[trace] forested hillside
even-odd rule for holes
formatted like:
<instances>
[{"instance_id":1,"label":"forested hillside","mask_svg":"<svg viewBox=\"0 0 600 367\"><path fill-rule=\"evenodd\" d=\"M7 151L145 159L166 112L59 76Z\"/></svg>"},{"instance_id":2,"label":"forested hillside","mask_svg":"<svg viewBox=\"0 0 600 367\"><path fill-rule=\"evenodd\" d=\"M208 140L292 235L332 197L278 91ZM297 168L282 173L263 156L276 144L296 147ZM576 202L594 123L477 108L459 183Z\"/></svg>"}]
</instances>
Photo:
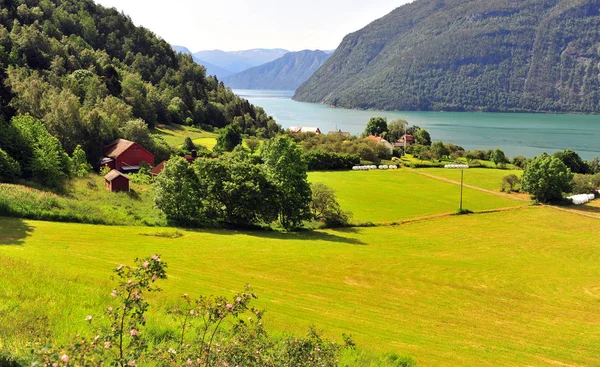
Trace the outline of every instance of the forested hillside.
<instances>
[{"instance_id":1,"label":"forested hillside","mask_svg":"<svg viewBox=\"0 0 600 367\"><path fill-rule=\"evenodd\" d=\"M271 62L251 68L223 79L224 83L231 88L250 89L295 90L313 74L327 59L331 55L319 50L313 51L307 50L297 52L291 52L286 54L280 58Z\"/></svg>"},{"instance_id":2,"label":"forested hillside","mask_svg":"<svg viewBox=\"0 0 600 367\"><path fill-rule=\"evenodd\" d=\"M401 110L445 110L567 112L600 113L599 75L600 49L600 0L417 0L398 9L345 38L332 57L304 84L296 91L295 100L324 103L351 108Z\"/></svg>"},{"instance_id":3,"label":"forested hillside","mask_svg":"<svg viewBox=\"0 0 600 367\"><path fill-rule=\"evenodd\" d=\"M145 28L135 26L130 19L115 10L96 5L90 0L0 0L0 124L6 123L16 114L28 114L42 121L48 131L57 138L69 154L81 144L91 164L96 164L103 144L119 137L121 129L128 120L141 119L150 127L169 123L221 127L228 125L236 118L246 133L269 136L278 131L279 127L263 110L238 97L216 79L205 75L205 69L193 61L190 55L178 54L164 41ZM0 150L5 148L0 140Z\"/></svg>"}]
</instances>

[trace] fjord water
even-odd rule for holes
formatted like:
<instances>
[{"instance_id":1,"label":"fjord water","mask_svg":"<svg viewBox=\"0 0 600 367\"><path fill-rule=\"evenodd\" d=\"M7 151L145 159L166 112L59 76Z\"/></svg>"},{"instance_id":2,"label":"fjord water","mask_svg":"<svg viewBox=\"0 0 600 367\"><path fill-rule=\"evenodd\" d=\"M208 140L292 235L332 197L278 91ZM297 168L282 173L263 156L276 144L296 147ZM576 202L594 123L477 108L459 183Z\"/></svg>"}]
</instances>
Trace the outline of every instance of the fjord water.
<instances>
[{"instance_id":1,"label":"fjord water","mask_svg":"<svg viewBox=\"0 0 600 367\"><path fill-rule=\"evenodd\" d=\"M600 115L566 115L507 113L416 112L364 111L332 108L324 105L292 101L293 91L245 90L234 90L235 93L249 100L252 104L263 107L268 114L273 116L277 122L285 128L292 126L317 126L325 133L336 129L356 134L362 133L370 117L377 116L387 117L388 122L400 118L407 120L411 125L417 125L429 131L433 141L451 142L467 149L490 149L501 148L508 156L523 155L530 158L544 152L552 153L559 150L572 149L576 151L585 159L591 159L595 156L600 156Z\"/></svg>"}]
</instances>

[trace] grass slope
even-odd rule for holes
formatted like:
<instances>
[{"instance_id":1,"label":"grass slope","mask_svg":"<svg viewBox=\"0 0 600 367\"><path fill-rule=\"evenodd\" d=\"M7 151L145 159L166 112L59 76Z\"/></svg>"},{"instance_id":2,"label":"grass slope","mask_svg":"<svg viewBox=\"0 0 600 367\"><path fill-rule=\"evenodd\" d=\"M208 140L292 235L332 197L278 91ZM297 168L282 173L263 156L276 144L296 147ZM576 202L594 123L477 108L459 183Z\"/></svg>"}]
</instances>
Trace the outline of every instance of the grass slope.
<instances>
[{"instance_id":1,"label":"grass slope","mask_svg":"<svg viewBox=\"0 0 600 367\"><path fill-rule=\"evenodd\" d=\"M170 146L178 148L183 144L186 137L190 137L194 141L205 138L216 138L216 133L207 132L197 128L187 126L179 125L159 125L161 126L152 130L152 133L157 134L163 137Z\"/></svg>"},{"instance_id":2,"label":"grass slope","mask_svg":"<svg viewBox=\"0 0 600 367\"><path fill-rule=\"evenodd\" d=\"M88 330L84 319L87 314L99 315L109 301L110 284L107 279L115 265L130 262L134 257L159 252L169 264L170 278L163 285L165 293L153 296L154 307L163 307L179 294L228 294L249 281L259 295L258 306L268 308L268 323L274 331L304 332L311 323L324 328L329 336L338 337L341 332L352 333L360 347L414 356L421 366L500 366L595 365L600 354L600 312L597 305L600 300L600 249L597 245L600 229L596 220L544 207L532 207L508 212L444 218L399 226L289 234L225 231L182 231L179 238L164 238L165 232L174 233L174 229L99 226L0 219L0 311L0 349L18 350L17 345L38 332L31 325L41 319L61 337ZM151 320L149 333L160 336L172 322L169 318Z\"/></svg>"},{"instance_id":3,"label":"grass slope","mask_svg":"<svg viewBox=\"0 0 600 367\"><path fill-rule=\"evenodd\" d=\"M401 169L392 171L356 171L334 172L309 172L309 181L314 182L321 182L333 188L343 209L353 212L353 222L387 222L404 220L439 214L457 212L459 204L460 186L426 177L408 169ZM476 211L521 206L527 204L522 202L470 189L464 188L464 208ZM460 182L460 171L449 172L454 173ZM433 171L426 169L428 173Z\"/></svg>"}]
</instances>

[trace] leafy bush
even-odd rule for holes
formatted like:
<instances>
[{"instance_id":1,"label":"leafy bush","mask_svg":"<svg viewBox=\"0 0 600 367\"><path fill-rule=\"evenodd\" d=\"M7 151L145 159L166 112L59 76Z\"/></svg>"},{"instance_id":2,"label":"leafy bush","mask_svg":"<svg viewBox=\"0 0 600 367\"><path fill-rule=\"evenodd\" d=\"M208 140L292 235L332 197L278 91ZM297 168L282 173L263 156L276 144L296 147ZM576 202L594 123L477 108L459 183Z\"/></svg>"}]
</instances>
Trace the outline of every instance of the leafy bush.
<instances>
[{"instance_id":1,"label":"leafy bush","mask_svg":"<svg viewBox=\"0 0 600 367\"><path fill-rule=\"evenodd\" d=\"M589 194L597 190L592 182L592 175L576 174L573 178L571 185L572 185L572 193L576 195L583 194Z\"/></svg>"},{"instance_id":2,"label":"leafy bush","mask_svg":"<svg viewBox=\"0 0 600 367\"><path fill-rule=\"evenodd\" d=\"M502 182L501 191L509 193L514 192L519 192L520 190L521 180L518 176L514 174L511 174L504 177Z\"/></svg>"},{"instance_id":3,"label":"leafy bush","mask_svg":"<svg viewBox=\"0 0 600 367\"><path fill-rule=\"evenodd\" d=\"M349 220L351 216L351 213L342 211L340 206L336 199L334 190L322 183L311 184L312 196L310 207L315 219L325 223L326 226L333 227L345 226L349 224Z\"/></svg>"},{"instance_id":4,"label":"leafy bush","mask_svg":"<svg viewBox=\"0 0 600 367\"><path fill-rule=\"evenodd\" d=\"M312 171L333 170L337 170L350 169L354 166L360 164L360 157L355 154L348 154L342 153L326 152L319 150L315 150L303 153L303 156L306 161L308 166L308 170Z\"/></svg>"}]
</instances>

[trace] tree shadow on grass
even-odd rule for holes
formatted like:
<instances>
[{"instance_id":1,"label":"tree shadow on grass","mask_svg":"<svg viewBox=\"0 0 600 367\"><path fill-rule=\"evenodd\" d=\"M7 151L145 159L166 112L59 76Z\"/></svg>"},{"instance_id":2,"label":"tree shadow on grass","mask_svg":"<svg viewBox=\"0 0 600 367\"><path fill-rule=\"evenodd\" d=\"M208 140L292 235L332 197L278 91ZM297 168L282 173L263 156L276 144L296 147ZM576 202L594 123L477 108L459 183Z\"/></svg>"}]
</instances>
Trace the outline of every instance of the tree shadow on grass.
<instances>
[{"instance_id":1,"label":"tree shadow on grass","mask_svg":"<svg viewBox=\"0 0 600 367\"><path fill-rule=\"evenodd\" d=\"M33 231L33 227L25 223L23 219L3 217L0 217L0 246L13 245L23 245L26 239Z\"/></svg>"},{"instance_id":2,"label":"tree shadow on grass","mask_svg":"<svg viewBox=\"0 0 600 367\"><path fill-rule=\"evenodd\" d=\"M567 207L565 207L571 210L578 211L584 213L596 215L600 215L600 207L598 207L587 205L572 205Z\"/></svg>"},{"instance_id":3,"label":"tree shadow on grass","mask_svg":"<svg viewBox=\"0 0 600 367\"><path fill-rule=\"evenodd\" d=\"M294 232L283 232L263 230L233 229L185 229L190 232L205 233L224 235L246 235L258 238L258 240L263 239L289 241L295 241L299 240L304 241L323 241L337 243L341 243L353 245L367 245L366 243L358 239L339 235L322 231L311 231L307 230ZM344 233L351 233L356 232L353 230L341 229L337 232Z\"/></svg>"}]
</instances>

